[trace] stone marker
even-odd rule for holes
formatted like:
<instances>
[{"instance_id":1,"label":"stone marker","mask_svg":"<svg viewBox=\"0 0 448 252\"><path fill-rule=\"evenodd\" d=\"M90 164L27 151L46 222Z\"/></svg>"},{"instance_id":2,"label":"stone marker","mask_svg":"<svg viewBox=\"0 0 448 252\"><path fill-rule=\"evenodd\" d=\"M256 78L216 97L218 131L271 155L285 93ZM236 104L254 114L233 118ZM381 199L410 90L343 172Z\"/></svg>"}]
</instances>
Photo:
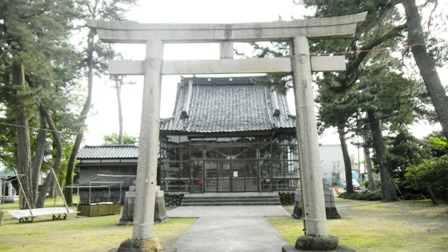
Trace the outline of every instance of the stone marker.
<instances>
[{"instance_id":1,"label":"stone marker","mask_svg":"<svg viewBox=\"0 0 448 252\"><path fill-rule=\"evenodd\" d=\"M324 190L325 206L326 218L329 219L337 219L341 217L338 212L336 207L333 193L332 189L325 185L325 182L324 185ZM295 196L294 208L293 212L292 217L296 219L302 219L303 217L303 211L301 191L300 188L296 188L295 193L294 192Z\"/></svg>"},{"instance_id":2,"label":"stone marker","mask_svg":"<svg viewBox=\"0 0 448 252\"><path fill-rule=\"evenodd\" d=\"M135 196L135 185L134 186L130 186L129 190L125 194L124 205L122 215L117 225L132 225L133 223L134 208ZM156 201L154 213L154 223L163 223L167 218L165 206L164 192L159 190L156 193ZM135 180L134 183L135 184Z\"/></svg>"}]
</instances>

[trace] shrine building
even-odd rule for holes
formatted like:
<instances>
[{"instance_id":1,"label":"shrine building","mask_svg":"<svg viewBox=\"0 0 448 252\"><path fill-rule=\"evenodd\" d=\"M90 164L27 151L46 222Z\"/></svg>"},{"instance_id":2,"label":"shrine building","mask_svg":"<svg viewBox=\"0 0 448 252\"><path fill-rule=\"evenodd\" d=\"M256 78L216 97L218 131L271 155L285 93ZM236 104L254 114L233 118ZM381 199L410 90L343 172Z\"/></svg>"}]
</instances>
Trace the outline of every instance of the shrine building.
<instances>
[{"instance_id":1,"label":"shrine building","mask_svg":"<svg viewBox=\"0 0 448 252\"><path fill-rule=\"evenodd\" d=\"M266 77L195 78L183 78L178 85L176 104L172 117L162 120L160 128L159 181L162 190L166 192L187 192L194 193L217 192L265 192L295 190L299 178L297 142L296 138L295 123L296 118L290 113L285 96L273 90L267 85L261 85L256 83L269 81Z\"/></svg>"}]
</instances>

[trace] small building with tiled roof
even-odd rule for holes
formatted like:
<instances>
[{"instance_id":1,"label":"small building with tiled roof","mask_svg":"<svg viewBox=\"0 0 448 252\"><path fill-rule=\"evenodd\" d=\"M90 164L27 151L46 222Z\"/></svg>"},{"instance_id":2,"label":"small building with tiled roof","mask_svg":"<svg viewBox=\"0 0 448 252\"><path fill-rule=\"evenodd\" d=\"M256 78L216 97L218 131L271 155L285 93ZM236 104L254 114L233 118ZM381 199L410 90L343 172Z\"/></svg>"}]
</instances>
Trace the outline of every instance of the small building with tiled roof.
<instances>
[{"instance_id":1,"label":"small building with tiled roof","mask_svg":"<svg viewBox=\"0 0 448 252\"><path fill-rule=\"evenodd\" d=\"M160 136L159 173L162 190L169 192L189 192L194 193L217 192L254 192L294 190L298 180L298 160L295 124L295 117L289 113L286 98L266 85L258 85L254 83L270 81L265 77L204 78L182 78L178 86L175 108L172 117L162 120L160 128Z\"/></svg>"},{"instance_id":2,"label":"small building with tiled roof","mask_svg":"<svg viewBox=\"0 0 448 252\"><path fill-rule=\"evenodd\" d=\"M110 162L111 159L119 163L128 162L135 162L138 157L138 147L135 145L130 145L125 144L121 145L112 145L90 146L84 146L78 153L77 157L82 165L84 163L100 162L100 163L105 161Z\"/></svg>"},{"instance_id":3,"label":"small building with tiled roof","mask_svg":"<svg viewBox=\"0 0 448 252\"><path fill-rule=\"evenodd\" d=\"M80 204L90 203L108 201L117 202L122 202L124 198L125 193L133 183L136 176L138 153L138 146L134 145L102 145L98 146L85 146L78 152L77 159L78 159L77 168L79 176L78 181L73 187L79 190L80 194Z\"/></svg>"}]
</instances>

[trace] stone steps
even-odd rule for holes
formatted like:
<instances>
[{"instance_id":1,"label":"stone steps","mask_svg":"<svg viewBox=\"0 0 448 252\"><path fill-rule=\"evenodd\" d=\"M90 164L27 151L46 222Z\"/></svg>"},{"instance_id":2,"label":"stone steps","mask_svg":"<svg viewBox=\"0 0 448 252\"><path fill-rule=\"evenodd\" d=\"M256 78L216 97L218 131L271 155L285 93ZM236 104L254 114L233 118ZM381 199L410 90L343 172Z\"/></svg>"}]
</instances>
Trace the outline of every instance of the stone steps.
<instances>
[{"instance_id":1,"label":"stone steps","mask_svg":"<svg viewBox=\"0 0 448 252\"><path fill-rule=\"evenodd\" d=\"M280 200L278 194L266 195L246 195L242 194L234 195L228 195L230 194L223 195L215 194L217 195L209 196L187 195L183 198L181 206L241 206L248 205L246 206L257 205L281 205Z\"/></svg>"}]
</instances>

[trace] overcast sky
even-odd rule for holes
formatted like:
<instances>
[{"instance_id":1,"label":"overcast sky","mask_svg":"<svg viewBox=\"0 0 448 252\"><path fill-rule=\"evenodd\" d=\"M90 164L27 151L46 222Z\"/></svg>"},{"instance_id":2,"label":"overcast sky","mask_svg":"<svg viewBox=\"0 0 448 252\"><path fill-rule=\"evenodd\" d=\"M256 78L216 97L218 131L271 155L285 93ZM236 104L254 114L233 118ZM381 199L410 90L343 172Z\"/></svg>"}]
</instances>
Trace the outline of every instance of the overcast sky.
<instances>
[{"instance_id":1,"label":"overcast sky","mask_svg":"<svg viewBox=\"0 0 448 252\"><path fill-rule=\"evenodd\" d=\"M253 22L267 22L281 20L302 19L304 15L311 15L313 10L305 10L300 6L293 4L293 0L228 0L224 1L198 0L166 0L160 1L140 0L140 5L129 14L129 20L145 23L230 23ZM97 79L94 84L93 105L88 121L88 131L84 138L84 145L99 145L103 143L103 135L109 135L114 132L118 134L118 122L117 101L115 91L112 87L113 83L106 77L102 79ZM124 123L124 131L130 136L139 136L141 109L143 76L127 78L137 84L123 86L122 92ZM164 54L164 59L219 59L219 44L206 44L172 45L165 45ZM163 76L162 83L162 95L161 118L171 117L174 107L176 88L181 76ZM145 50L144 45L116 45L116 48L124 54L125 59L133 59L140 60L144 58ZM335 131L329 131L325 137L319 140L326 144L340 144ZM428 130L419 130L416 137L421 137L427 134ZM423 125L423 128L430 128L430 125ZM294 113L294 108L290 106L290 110ZM444 73L438 72L443 77Z\"/></svg>"}]
</instances>

